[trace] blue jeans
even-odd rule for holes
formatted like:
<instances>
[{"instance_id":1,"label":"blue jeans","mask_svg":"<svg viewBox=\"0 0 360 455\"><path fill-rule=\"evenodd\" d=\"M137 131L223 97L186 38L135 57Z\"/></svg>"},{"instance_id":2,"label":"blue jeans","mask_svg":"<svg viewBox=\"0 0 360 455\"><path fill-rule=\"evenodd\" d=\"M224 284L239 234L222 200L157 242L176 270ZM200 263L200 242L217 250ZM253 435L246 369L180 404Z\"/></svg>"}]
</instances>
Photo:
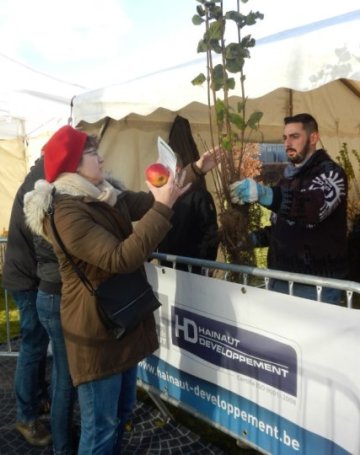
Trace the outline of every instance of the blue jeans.
<instances>
[{"instance_id":1,"label":"blue jeans","mask_svg":"<svg viewBox=\"0 0 360 455\"><path fill-rule=\"evenodd\" d=\"M47 395L45 376L46 359L49 340L47 333L39 320L36 305L37 291L21 291L12 293L20 314L20 327L21 339L15 374L16 414L17 421L28 423L35 421L38 417L38 408L40 399Z\"/></svg>"},{"instance_id":2,"label":"blue jeans","mask_svg":"<svg viewBox=\"0 0 360 455\"><path fill-rule=\"evenodd\" d=\"M309 285L298 283L294 283L293 288L293 295L296 296L306 298L312 300L317 300L316 286ZM330 288L323 287L321 295L321 301L325 303L335 304L340 305L341 301L341 290ZM289 287L287 281L279 280L271 280L270 289L274 291L286 294L289 294Z\"/></svg>"},{"instance_id":3,"label":"blue jeans","mask_svg":"<svg viewBox=\"0 0 360 455\"><path fill-rule=\"evenodd\" d=\"M81 434L78 455L119 455L121 448L121 442L124 429L124 425L131 416L136 400L136 389L137 367L133 367L126 371L98 380L87 382L78 386L78 394L80 407L81 421Z\"/></svg>"},{"instance_id":4,"label":"blue jeans","mask_svg":"<svg viewBox=\"0 0 360 455\"><path fill-rule=\"evenodd\" d=\"M60 305L61 295L49 294L39 290L36 303L38 313L41 324L43 325L50 339L52 348L53 359L51 375L51 389L52 393L51 406L51 423L53 443L53 450L55 455L67 455L72 453L71 428L74 404L76 394L76 390L73 386L69 371L64 338L60 318Z\"/></svg>"}]
</instances>

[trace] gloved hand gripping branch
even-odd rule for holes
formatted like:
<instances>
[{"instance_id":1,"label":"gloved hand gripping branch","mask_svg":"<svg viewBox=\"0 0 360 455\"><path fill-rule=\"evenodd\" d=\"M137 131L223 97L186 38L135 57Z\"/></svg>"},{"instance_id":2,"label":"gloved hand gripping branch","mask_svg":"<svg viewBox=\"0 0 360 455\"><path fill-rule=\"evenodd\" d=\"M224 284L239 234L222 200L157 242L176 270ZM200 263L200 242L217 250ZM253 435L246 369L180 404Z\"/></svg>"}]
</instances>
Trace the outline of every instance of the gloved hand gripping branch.
<instances>
[{"instance_id":1,"label":"gloved hand gripping branch","mask_svg":"<svg viewBox=\"0 0 360 455\"><path fill-rule=\"evenodd\" d=\"M273 199L273 192L271 188L263 185L250 178L247 178L240 181L235 182L230 185L231 199L233 203L241 204L246 203L258 202L264 206L271 206Z\"/></svg>"}]
</instances>

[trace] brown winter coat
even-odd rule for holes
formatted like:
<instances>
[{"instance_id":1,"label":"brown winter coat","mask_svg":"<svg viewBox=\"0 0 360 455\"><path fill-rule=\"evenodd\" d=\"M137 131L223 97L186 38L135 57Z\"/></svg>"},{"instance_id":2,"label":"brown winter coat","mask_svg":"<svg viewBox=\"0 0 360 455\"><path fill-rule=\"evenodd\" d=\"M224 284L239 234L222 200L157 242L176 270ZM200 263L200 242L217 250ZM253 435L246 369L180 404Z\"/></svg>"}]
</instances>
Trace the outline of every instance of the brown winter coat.
<instances>
[{"instance_id":1,"label":"brown winter coat","mask_svg":"<svg viewBox=\"0 0 360 455\"><path fill-rule=\"evenodd\" d=\"M113 273L134 271L140 268L171 227L170 220L173 211L161 203L154 202L152 194L140 192L125 192L120 195L114 209L107 204L88 197L57 194L55 198L55 222L59 233L68 251L95 287ZM51 239L59 259L63 285L61 307L61 316L71 376L75 386L121 372L134 365L158 348L154 317L150 317L119 341L111 338L98 316L95 300L81 282L52 235L49 219L46 217L44 229ZM131 221L139 220L133 228Z\"/></svg>"}]
</instances>

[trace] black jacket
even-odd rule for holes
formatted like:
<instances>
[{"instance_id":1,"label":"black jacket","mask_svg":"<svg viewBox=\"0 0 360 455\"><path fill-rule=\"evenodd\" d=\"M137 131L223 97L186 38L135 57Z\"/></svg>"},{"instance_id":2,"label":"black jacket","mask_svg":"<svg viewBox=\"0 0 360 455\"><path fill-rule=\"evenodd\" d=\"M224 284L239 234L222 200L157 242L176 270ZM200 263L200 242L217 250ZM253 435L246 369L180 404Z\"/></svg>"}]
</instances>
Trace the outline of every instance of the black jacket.
<instances>
[{"instance_id":1,"label":"black jacket","mask_svg":"<svg viewBox=\"0 0 360 455\"><path fill-rule=\"evenodd\" d=\"M44 178L44 171L43 158L39 158L35 163L16 193L11 213L2 279L4 288L10 291L17 291L36 290L39 288L50 293L59 293L61 288L61 283L57 260L52 250L51 245L41 238L34 238L32 233L25 223L23 208L23 201L25 193L33 189L36 181ZM50 287L45 283L50 280Z\"/></svg>"},{"instance_id":2,"label":"black jacket","mask_svg":"<svg viewBox=\"0 0 360 455\"><path fill-rule=\"evenodd\" d=\"M34 235L34 242L37 264L37 274L40 280L38 288L43 291L50 294L60 294L62 285L58 261L54 251L52 245L43 238L44 237Z\"/></svg>"},{"instance_id":3,"label":"black jacket","mask_svg":"<svg viewBox=\"0 0 360 455\"><path fill-rule=\"evenodd\" d=\"M268 260L269 268L292 272L342 279L346 278L348 269L347 242L347 180L345 172L338 164L334 162L324 150L317 150L304 165L293 174L283 178L273 188L273 202L269 209L273 211Z\"/></svg>"},{"instance_id":4,"label":"black jacket","mask_svg":"<svg viewBox=\"0 0 360 455\"><path fill-rule=\"evenodd\" d=\"M174 213L171 221L173 226L159 246L158 251L163 253L202 259L216 260L219 240L216 208L211 194L205 189L199 186L193 191L187 193L175 202L173 209ZM177 269L187 270L187 266L182 264L178 264ZM193 267L193 272L199 271ZM172 265L165 263L162 265Z\"/></svg>"}]
</instances>

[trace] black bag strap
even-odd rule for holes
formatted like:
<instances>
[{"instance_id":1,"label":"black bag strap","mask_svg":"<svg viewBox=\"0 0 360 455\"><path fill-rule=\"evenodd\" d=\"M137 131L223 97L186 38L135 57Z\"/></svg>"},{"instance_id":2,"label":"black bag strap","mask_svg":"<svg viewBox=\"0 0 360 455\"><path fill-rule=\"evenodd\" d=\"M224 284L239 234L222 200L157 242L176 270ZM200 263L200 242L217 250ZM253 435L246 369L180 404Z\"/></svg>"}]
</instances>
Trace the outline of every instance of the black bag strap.
<instances>
[{"instance_id":1,"label":"black bag strap","mask_svg":"<svg viewBox=\"0 0 360 455\"><path fill-rule=\"evenodd\" d=\"M60 236L55 224L54 218L54 214L55 208L53 202L54 197L56 192L55 188L53 188L51 201L49 206L47 212L49 216L52 229L55 238L58 244L64 253L70 264L77 275L91 295L95 295L96 292L92 284L87 277L82 269L78 267L78 266L74 261L72 257L68 252Z\"/></svg>"}]
</instances>

